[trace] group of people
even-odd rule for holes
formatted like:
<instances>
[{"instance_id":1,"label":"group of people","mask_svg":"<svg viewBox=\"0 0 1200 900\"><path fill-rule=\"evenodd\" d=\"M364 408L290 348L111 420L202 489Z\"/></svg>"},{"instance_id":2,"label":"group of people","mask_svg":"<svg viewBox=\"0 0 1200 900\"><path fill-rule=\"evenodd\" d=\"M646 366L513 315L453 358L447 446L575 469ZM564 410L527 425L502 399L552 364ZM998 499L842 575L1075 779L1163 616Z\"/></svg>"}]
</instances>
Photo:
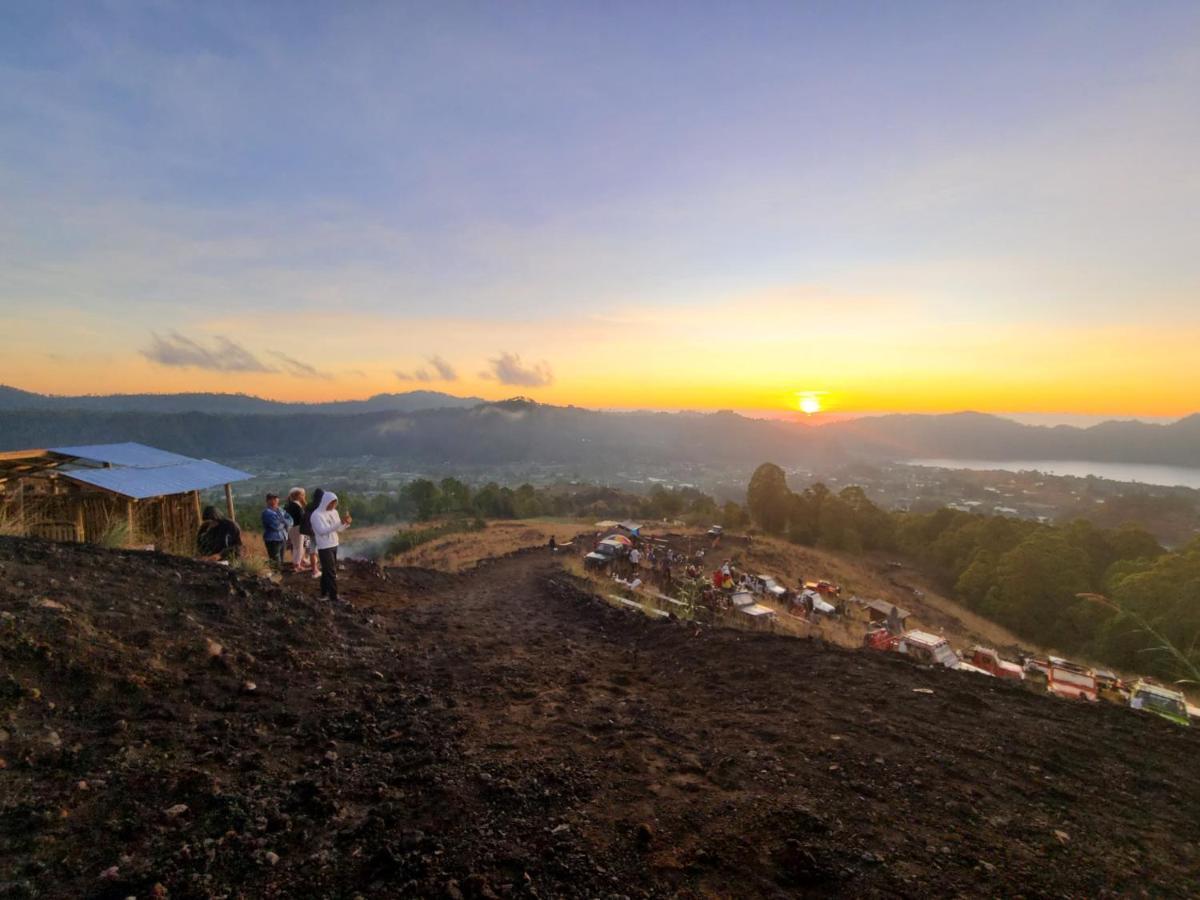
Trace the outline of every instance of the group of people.
<instances>
[{"instance_id":1,"label":"group of people","mask_svg":"<svg viewBox=\"0 0 1200 900\"><path fill-rule=\"evenodd\" d=\"M337 557L340 533L350 527L353 517L339 513L337 494L317 487L310 502L304 488L295 487L290 490L285 505L277 494L267 493L261 516L264 544L270 565L279 572L284 569L287 550L291 551L290 570L295 573L311 572L311 577L320 579L321 598L336 602L340 601L337 585ZM220 515L215 507L209 506L203 510L196 546L201 557L228 562L239 557L243 545L240 527L233 521Z\"/></svg>"}]
</instances>

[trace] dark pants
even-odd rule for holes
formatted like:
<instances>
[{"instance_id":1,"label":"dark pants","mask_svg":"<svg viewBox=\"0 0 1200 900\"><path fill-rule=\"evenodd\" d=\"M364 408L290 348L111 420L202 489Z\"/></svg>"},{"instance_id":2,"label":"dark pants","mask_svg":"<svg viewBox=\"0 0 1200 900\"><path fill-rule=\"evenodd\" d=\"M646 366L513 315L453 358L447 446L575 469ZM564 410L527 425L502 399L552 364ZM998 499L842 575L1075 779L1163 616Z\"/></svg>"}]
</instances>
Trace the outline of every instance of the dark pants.
<instances>
[{"instance_id":1,"label":"dark pants","mask_svg":"<svg viewBox=\"0 0 1200 900\"><path fill-rule=\"evenodd\" d=\"M338 600L336 575L337 569L337 546L332 548L320 549L318 553L321 571L320 586L321 595L332 601Z\"/></svg>"},{"instance_id":2,"label":"dark pants","mask_svg":"<svg viewBox=\"0 0 1200 900\"><path fill-rule=\"evenodd\" d=\"M264 539L267 555L270 563L273 568L282 569L283 555L284 549L286 545L286 541L272 541Z\"/></svg>"}]
</instances>

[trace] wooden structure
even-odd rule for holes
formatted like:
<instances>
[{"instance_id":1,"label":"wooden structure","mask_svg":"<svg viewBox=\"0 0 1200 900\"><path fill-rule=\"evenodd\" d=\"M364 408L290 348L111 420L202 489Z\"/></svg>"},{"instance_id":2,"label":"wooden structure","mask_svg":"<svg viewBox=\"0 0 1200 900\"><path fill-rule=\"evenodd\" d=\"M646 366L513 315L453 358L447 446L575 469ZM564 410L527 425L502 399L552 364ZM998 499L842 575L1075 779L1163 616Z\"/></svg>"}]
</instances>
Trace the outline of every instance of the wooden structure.
<instances>
[{"instance_id":1,"label":"wooden structure","mask_svg":"<svg viewBox=\"0 0 1200 900\"><path fill-rule=\"evenodd\" d=\"M235 517L230 483L253 477L249 474L206 460L196 459L133 443L0 451L0 521L7 524L6 530L54 540L144 544L179 553L192 553L201 514L200 491L224 485L228 517Z\"/></svg>"}]
</instances>

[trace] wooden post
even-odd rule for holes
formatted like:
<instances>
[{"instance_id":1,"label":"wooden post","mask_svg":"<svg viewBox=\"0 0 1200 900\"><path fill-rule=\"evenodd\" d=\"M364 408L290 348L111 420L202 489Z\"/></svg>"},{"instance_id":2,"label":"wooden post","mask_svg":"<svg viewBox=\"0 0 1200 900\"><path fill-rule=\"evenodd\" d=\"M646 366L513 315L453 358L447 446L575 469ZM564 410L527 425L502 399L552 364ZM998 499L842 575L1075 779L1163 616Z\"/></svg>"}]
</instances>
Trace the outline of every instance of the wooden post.
<instances>
[{"instance_id":1,"label":"wooden post","mask_svg":"<svg viewBox=\"0 0 1200 900\"><path fill-rule=\"evenodd\" d=\"M198 528L201 521L202 512L201 505L200 494L198 490L192 492L192 498L194 503L195 515L196 519L195 526Z\"/></svg>"},{"instance_id":2,"label":"wooden post","mask_svg":"<svg viewBox=\"0 0 1200 900\"><path fill-rule=\"evenodd\" d=\"M86 540L86 531L84 507L82 500L77 497L75 499L75 520L77 532L76 540L81 542Z\"/></svg>"},{"instance_id":3,"label":"wooden post","mask_svg":"<svg viewBox=\"0 0 1200 900\"><path fill-rule=\"evenodd\" d=\"M227 483L224 486L228 518L232 520L236 520L235 508L231 484Z\"/></svg>"},{"instance_id":4,"label":"wooden post","mask_svg":"<svg viewBox=\"0 0 1200 900\"><path fill-rule=\"evenodd\" d=\"M135 534L135 520L134 507L135 501L132 499L127 499L126 504L126 508L128 532L127 542L131 545L135 543L134 532Z\"/></svg>"}]
</instances>

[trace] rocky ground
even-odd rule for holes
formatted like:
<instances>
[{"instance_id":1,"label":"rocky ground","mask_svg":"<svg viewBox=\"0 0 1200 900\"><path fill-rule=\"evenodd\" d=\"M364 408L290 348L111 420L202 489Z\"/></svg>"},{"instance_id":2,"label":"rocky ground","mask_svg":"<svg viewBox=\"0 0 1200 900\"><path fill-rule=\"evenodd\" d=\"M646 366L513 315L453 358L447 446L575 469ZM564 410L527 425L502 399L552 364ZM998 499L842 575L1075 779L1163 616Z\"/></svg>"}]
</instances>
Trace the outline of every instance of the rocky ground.
<instances>
[{"instance_id":1,"label":"rocky ground","mask_svg":"<svg viewBox=\"0 0 1200 900\"><path fill-rule=\"evenodd\" d=\"M221 567L158 555L0 538L0 897L817 896L1194 896L1200 864L1200 733L1117 707L1073 705L992 680L789 638L698 628L613 609L582 590L544 549L514 554L458 575L351 564L341 577L353 606L334 609L316 599L315 581L294 575L279 585L243 578Z\"/></svg>"}]
</instances>

